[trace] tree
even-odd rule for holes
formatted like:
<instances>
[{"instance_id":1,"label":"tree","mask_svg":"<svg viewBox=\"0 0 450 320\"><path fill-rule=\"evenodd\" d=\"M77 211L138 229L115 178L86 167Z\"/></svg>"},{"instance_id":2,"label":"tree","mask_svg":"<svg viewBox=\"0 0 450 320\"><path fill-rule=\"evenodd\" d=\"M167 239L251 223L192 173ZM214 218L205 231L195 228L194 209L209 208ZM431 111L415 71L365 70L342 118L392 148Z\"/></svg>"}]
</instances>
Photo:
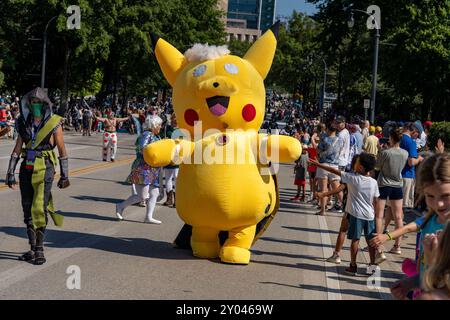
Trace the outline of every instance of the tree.
<instances>
[{"instance_id":1,"label":"tree","mask_svg":"<svg viewBox=\"0 0 450 320\"><path fill-rule=\"evenodd\" d=\"M48 28L48 48L47 83L51 92L61 91L63 104L70 92L84 95L96 93L101 103L107 95L113 94L121 97L125 104L129 95L150 95L156 88L168 87L152 54L149 32L154 32L167 39L181 50L185 50L196 42L207 42L211 44L223 44L225 40L224 25L216 0L194 0L190 1L174 0L145 0L137 2L130 0L99 0L85 1L51 0L47 1L21 0L5 0L0 3L0 11L4 17L0 21L0 43L2 47L0 58L4 63L3 71L5 75L4 88L22 94L31 88L39 85L42 55L42 41L31 41L41 37L47 21L54 16L58 17ZM81 9L81 30L66 30L66 7L77 3Z\"/></svg>"},{"instance_id":2,"label":"tree","mask_svg":"<svg viewBox=\"0 0 450 320\"><path fill-rule=\"evenodd\" d=\"M312 87L312 83L320 77L322 73L319 72L320 65L310 63L309 58L314 59L313 55L316 50L317 45L315 39L321 27L309 17L301 13L294 11L291 17L286 24L282 24L279 32L277 49L271 71L266 80L267 86L279 86L292 93L300 87L304 89L303 95L308 97Z\"/></svg>"},{"instance_id":3,"label":"tree","mask_svg":"<svg viewBox=\"0 0 450 320\"><path fill-rule=\"evenodd\" d=\"M375 3L381 8L382 21L377 102L377 111L380 121L388 117L406 120L420 117L424 119L430 115L434 118L444 115L450 117L448 96L450 43L449 0L441 1L436 0L418 1L401 0L397 1L380 0ZM348 0L308 0L319 6L319 11L314 18L324 27L318 39L322 51L325 52L331 65L335 65L339 71L340 87L342 91L341 106L353 105L360 106L363 98L367 95L367 87L358 85L357 82L365 83L370 80L373 48L373 31L368 31L366 27L367 15L355 13L356 25L350 30L346 25L350 7L356 2ZM357 9L365 10L373 1L357 1ZM360 113L362 108L358 107Z\"/></svg>"}]
</instances>

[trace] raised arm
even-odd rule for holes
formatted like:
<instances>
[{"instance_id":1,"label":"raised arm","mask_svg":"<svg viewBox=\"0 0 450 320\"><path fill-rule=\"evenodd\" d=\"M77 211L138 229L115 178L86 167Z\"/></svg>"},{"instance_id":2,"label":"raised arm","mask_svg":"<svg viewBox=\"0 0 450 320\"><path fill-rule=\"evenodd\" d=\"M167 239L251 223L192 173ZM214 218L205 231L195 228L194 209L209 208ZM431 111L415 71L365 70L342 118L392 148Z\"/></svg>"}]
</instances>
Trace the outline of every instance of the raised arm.
<instances>
[{"instance_id":1,"label":"raised arm","mask_svg":"<svg viewBox=\"0 0 450 320\"><path fill-rule=\"evenodd\" d=\"M116 121L119 123L126 121L130 119L130 117L126 117L124 118L116 118Z\"/></svg>"},{"instance_id":2,"label":"raised arm","mask_svg":"<svg viewBox=\"0 0 450 320\"><path fill-rule=\"evenodd\" d=\"M318 161L314 159L311 159L307 161L312 165L317 166L317 167L332 173L337 175L341 176L341 170L319 163Z\"/></svg>"}]
</instances>

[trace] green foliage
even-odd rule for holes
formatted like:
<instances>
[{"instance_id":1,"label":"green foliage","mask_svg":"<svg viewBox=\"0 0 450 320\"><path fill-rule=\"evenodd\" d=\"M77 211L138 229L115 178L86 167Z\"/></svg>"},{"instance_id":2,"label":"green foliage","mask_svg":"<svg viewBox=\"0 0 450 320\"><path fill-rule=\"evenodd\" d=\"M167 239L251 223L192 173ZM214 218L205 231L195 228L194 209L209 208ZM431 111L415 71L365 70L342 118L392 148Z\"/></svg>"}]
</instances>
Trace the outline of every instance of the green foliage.
<instances>
[{"instance_id":1,"label":"green foliage","mask_svg":"<svg viewBox=\"0 0 450 320\"><path fill-rule=\"evenodd\" d=\"M367 93L367 88L358 86L355 82L360 82L365 78L364 82L370 82L372 74L373 40L374 31L366 28L367 15L358 12L354 13L355 25L351 30L346 24L349 14L345 9L351 7L365 11L369 5L376 4L381 8L381 37L378 73L378 83L382 83L383 87L378 86L377 95L377 113L381 118L386 117L396 120L407 120L412 116L424 119L450 119L450 106L448 85L450 72L450 0L430 0L422 1L400 0L396 1L388 0L362 0L357 2L349 0L308 0L319 6L319 11L314 18L322 25L323 30L317 39L321 50L327 57L327 62L338 70L336 89L339 93L341 105L358 104Z\"/></svg>"},{"instance_id":2,"label":"green foliage","mask_svg":"<svg viewBox=\"0 0 450 320\"><path fill-rule=\"evenodd\" d=\"M2 67L2 63L3 64L1 60L0 61L0 88L2 87L4 79L4 75L1 71Z\"/></svg>"},{"instance_id":3,"label":"green foliage","mask_svg":"<svg viewBox=\"0 0 450 320\"><path fill-rule=\"evenodd\" d=\"M4 63L2 70L5 74L4 86L7 90L21 94L40 83L40 78L42 55L42 41L30 41L30 38L42 38L42 33L48 21L54 16L58 16L57 20L52 22L48 27L47 72L46 83L51 91L64 88L67 79L70 92L78 94L97 93L101 98L113 92L125 99L132 95L146 95L158 88L168 87L154 58L149 37L150 32L154 32L172 43L182 51L186 50L196 42L207 42L211 44L223 44L225 40L224 23L220 18L222 14L217 7L217 0L144 0L139 2L132 0L50 0L46 1L24 0L1 0L0 5L2 16L0 23L0 58ZM70 5L79 5L81 9L81 30L66 30L66 8Z\"/></svg>"},{"instance_id":4,"label":"green foliage","mask_svg":"<svg viewBox=\"0 0 450 320\"><path fill-rule=\"evenodd\" d=\"M450 146L450 122L435 122L430 128L430 133L428 137L429 143L429 145L433 147L437 145L437 143L438 139L442 139L442 140L445 144L447 150Z\"/></svg>"},{"instance_id":5,"label":"green foliage","mask_svg":"<svg viewBox=\"0 0 450 320\"><path fill-rule=\"evenodd\" d=\"M274 86L283 87L286 92L293 93L299 85L305 87L311 84L313 78L317 77L321 78L322 73L320 71L322 62L317 57L315 52L317 45L315 38L320 30L320 26L304 14L294 11L292 16L286 24L281 26L279 33L277 49L272 67L266 81L266 86ZM313 59L312 65L308 61L308 56Z\"/></svg>"},{"instance_id":6,"label":"green foliage","mask_svg":"<svg viewBox=\"0 0 450 320\"><path fill-rule=\"evenodd\" d=\"M228 47L232 55L237 55L235 56L243 57L251 46L252 44L251 42L236 40L238 39L231 39L228 44Z\"/></svg>"}]
</instances>

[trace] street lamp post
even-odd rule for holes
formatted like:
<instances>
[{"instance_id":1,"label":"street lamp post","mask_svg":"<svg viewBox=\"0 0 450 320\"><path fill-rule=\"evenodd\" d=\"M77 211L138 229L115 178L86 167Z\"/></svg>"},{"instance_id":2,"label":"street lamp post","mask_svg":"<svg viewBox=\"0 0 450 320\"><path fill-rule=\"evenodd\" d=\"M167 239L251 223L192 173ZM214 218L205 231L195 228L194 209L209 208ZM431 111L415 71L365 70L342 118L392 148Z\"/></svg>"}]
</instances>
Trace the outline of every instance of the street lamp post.
<instances>
[{"instance_id":1,"label":"street lamp post","mask_svg":"<svg viewBox=\"0 0 450 320\"><path fill-rule=\"evenodd\" d=\"M350 9L350 16L348 21L348 25L351 29L354 25L354 21L353 12L361 12L367 15L372 18L371 23L375 25L374 27L368 24L368 28L374 28L376 29L374 37L374 51L373 58L372 81L371 106L370 122L373 124L375 121L375 107L376 103L377 83L377 75L379 55L379 49L380 29L381 29L380 25L379 8L375 6L370 6L367 11L360 10L356 9ZM373 9L374 11L371 13L368 12ZM378 9L378 13L376 12Z\"/></svg>"},{"instance_id":2,"label":"street lamp post","mask_svg":"<svg viewBox=\"0 0 450 320\"><path fill-rule=\"evenodd\" d=\"M49 20L45 28L43 36L43 58L42 62L41 79L41 88L45 89L45 83L46 63L46 59L47 39L47 31L50 23L58 17L59 16L55 16Z\"/></svg>"},{"instance_id":3,"label":"street lamp post","mask_svg":"<svg viewBox=\"0 0 450 320\"><path fill-rule=\"evenodd\" d=\"M323 83L322 87L321 102L320 109L321 107L321 121L323 117L324 103L325 103L326 91L327 72L328 72L327 64L324 58L320 57L324 65ZM313 62L311 57L308 57L308 59L310 64L310 66Z\"/></svg>"},{"instance_id":4,"label":"street lamp post","mask_svg":"<svg viewBox=\"0 0 450 320\"><path fill-rule=\"evenodd\" d=\"M379 45L380 33L378 28L377 28L375 33L374 46L373 68L372 75L372 86L371 117L371 123L374 124L375 122L375 107L376 103L377 83L377 73L378 65Z\"/></svg>"}]
</instances>

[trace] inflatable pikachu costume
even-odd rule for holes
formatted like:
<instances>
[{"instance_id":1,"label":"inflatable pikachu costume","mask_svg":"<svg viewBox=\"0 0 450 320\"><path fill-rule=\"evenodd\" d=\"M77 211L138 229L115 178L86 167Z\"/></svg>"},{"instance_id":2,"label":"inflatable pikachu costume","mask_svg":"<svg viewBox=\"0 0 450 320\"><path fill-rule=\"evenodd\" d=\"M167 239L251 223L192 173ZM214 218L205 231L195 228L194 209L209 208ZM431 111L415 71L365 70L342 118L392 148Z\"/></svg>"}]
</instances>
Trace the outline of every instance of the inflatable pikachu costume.
<instances>
[{"instance_id":1,"label":"inflatable pikachu costume","mask_svg":"<svg viewBox=\"0 0 450 320\"><path fill-rule=\"evenodd\" d=\"M269 72L276 49L278 22L255 42L243 58L231 55L226 48L196 44L183 55L174 47L162 39L152 35L155 55L166 79L173 88L173 103L179 126L191 139L166 139L153 143L144 149L144 158L151 166L160 167L173 163L181 163L176 188L176 208L181 219L192 227L191 246L194 255L201 258L220 258L222 262L233 264L248 264L250 260L250 247L261 231L256 228L264 223L265 229L278 208L278 194L276 178L270 170L271 162L293 162L301 156L301 146L299 140L286 136L257 134L264 118L266 94L263 81ZM228 231L228 237L222 246L218 236L220 231Z\"/></svg>"}]
</instances>

